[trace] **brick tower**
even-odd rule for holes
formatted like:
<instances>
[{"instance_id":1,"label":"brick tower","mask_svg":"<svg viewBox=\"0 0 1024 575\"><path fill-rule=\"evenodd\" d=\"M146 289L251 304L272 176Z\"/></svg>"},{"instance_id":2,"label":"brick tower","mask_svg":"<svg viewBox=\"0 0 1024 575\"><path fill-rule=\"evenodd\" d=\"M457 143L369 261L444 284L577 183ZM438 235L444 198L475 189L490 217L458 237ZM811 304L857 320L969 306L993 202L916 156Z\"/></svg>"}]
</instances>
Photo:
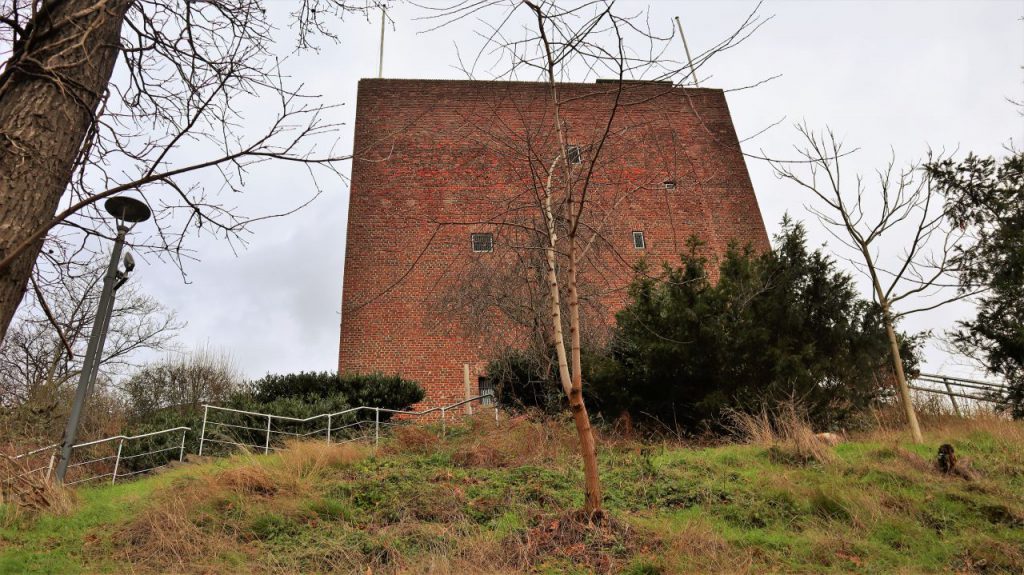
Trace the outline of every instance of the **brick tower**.
<instances>
[{"instance_id":1,"label":"brick tower","mask_svg":"<svg viewBox=\"0 0 1024 575\"><path fill-rule=\"evenodd\" d=\"M396 373L420 383L427 391L426 405L448 404L465 398L464 370L468 364L473 395L489 358L530 338L531 313L544 310L529 279L535 275L536 187L560 149L553 127L550 87L544 83L476 81L364 79L359 83L344 275L339 371ZM558 85L562 121L569 139L564 155L572 164L593 165L586 223L591 245L579 274L588 337L598 340L607 335L641 259L651 271L689 251L688 238L700 238L702 255L715 259L733 242L768 250L768 239L722 90L676 87L654 82L600 83Z\"/></svg>"}]
</instances>

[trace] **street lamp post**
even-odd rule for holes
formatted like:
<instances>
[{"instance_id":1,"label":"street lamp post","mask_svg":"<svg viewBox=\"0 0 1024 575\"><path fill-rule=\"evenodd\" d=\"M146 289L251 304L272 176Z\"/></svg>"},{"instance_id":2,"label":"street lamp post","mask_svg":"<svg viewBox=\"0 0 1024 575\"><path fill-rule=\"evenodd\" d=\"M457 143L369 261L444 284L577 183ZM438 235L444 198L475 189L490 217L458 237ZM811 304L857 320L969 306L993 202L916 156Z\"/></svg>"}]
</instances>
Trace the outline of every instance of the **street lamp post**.
<instances>
[{"instance_id":1,"label":"street lamp post","mask_svg":"<svg viewBox=\"0 0 1024 575\"><path fill-rule=\"evenodd\" d=\"M112 313L116 291L126 280L135 265L129 255L125 259L126 270L122 272L118 269L124 242L127 234L135 224L150 219L150 210L144 203L128 197L118 196L107 200L104 205L105 209L116 218L117 234L110 260L103 282L102 290L92 330L84 359L77 389L61 447L61 452L56 472L58 482L64 482L76 438L77 430L86 397L95 381L102 355L107 331Z\"/></svg>"}]
</instances>

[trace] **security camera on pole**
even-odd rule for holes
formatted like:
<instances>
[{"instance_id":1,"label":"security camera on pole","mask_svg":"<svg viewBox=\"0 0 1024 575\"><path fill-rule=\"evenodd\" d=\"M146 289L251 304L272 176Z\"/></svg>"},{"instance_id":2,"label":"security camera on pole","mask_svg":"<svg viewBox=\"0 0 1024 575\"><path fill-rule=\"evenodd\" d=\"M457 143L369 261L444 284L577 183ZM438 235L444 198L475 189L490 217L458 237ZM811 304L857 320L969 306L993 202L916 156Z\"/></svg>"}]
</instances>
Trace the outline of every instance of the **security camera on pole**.
<instances>
[{"instance_id":1,"label":"security camera on pole","mask_svg":"<svg viewBox=\"0 0 1024 575\"><path fill-rule=\"evenodd\" d=\"M128 280L128 275L135 267L134 260L130 254L125 255L125 272L119 271L118 266L126 235L136 223L148 220L150 216L150 209L142 202L126 196L117 196L107 200L104 205L105 209L114 216L117 224L117 234L112 254L103 282L103 287L74 400L61 447L61 453L56 472L58 482L64 482L76 438L78 425L86 397L96 379L115 298L115 292Z\"/></svg>"}]
</instances>

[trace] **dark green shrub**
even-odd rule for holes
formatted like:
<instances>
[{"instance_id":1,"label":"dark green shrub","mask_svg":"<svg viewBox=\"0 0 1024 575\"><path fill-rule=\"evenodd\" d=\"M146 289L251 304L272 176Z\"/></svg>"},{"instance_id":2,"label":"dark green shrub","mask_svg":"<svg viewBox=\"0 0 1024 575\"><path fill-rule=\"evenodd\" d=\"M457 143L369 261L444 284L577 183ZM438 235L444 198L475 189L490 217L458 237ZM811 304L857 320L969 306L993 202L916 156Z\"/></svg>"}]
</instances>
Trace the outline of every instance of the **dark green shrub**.
<instances>
[{"instance_id":1,"label":"dark green shrub","mask_svg":"<svg viewBox=\"0 0 1024 575\"><path fill-rule=\"evenodd\" d=\"M756 411L796 399L817 428L848 426L853 416L892 392L878 383L891 374L888 345L878 306L860 297L851 275L839 270L834 260L821 250L808 249L804 227L785 219L773 251L763 254L732 245L718 267L717 282L711 281L710 262L700 256L702 245L693 239L680 267L664 266L658 278L643 266L630 289L630 302L618 315L611 346L607 351L583 350L584 392L590 412L610 422L627 413L637 425L695 432L726 429L722 417L731 410ZM495 381L500 403L508 407L537 407L549 412L564 410L565 404L554 360L514 351L490 363L489 374ZM902 336L907 371L912 371L916 361L914 337Z\"/></svg>"},{"instance_id":2,"label":"dark green shrub","mask_svg":"<svg viewBox=\"0 0 1024 575\"><path fill-rule=\"evenodd\" d=\"M994 396L1015 419L1024 419L1024 152L1015 150L1004 158L980 157L972 153L958 163L950 158L927 164L925 168L946 200L946 212L966 233L964 240L955 247L954 256L960 276L961 292L970 292L977 288L985 288L978 298L975 318L957 323L957 329L950 334L952 343L958 351L981 362L989 373L1004 377L1010 389Z\"/></svg>"},{"instance_id":3,"label":"dark green shrub","mask_svg":"<svg viewBox=\"0 0 1024 575\"><path fill-rule=\"evenodd\" d=\"M531 408L537 408L549 414L563 410L567 403L558 381L557 366L553 358L539 358L534 354L512 349L508 353L491 361L487 368L488 376L493 383L497 400L502 407L511 411L520 411Z\"/></svg>"},{"instance_id":4,"label":"dark green shrub","mask_svg":"<svg viewBox=\"0 0 1024 575\"><path fill-rule=\"evenodd\" d=\"M709 261L699 256L700 244L693 240L681 267L664 266L661 278L643 273L630 289L630 303L619 313L610 356L616 366L594 370L589 385L596 410L610 417L628 411L638 422L655 418L670 426L693 430L719 427L726 410L759 410L793 398L806 408L811 421L819 428L837 427L888 391L877 384L889 371L887 341L877 305L860 298L851 276L837 269L834 259L819 250L808 250L804 228L786 219L773 251L762 255L732 245L719 267L717 284L710 281ZM913 365L912 339L904 337L909 369Z\"/></svg>"},{"instance_id":5,"label":"dark green shrub","mask_svg":"<svg viewBox=\"0 0 1024 575\"><path fill-rule=\"evenodd\" d=\"M426 394L418 384L395 375L390 376L377 373L371 374L338 374L330 372L301 372L290 374L278 375L270 374L247 384L248 394L254 403L268 405L282 400L295 401L311 405L325 402L337 405L385 407L392 409L402 409L422 400ZM297 405L286 402L278 404L284 409L294 409Z\"/></svg>"}]
</instances>

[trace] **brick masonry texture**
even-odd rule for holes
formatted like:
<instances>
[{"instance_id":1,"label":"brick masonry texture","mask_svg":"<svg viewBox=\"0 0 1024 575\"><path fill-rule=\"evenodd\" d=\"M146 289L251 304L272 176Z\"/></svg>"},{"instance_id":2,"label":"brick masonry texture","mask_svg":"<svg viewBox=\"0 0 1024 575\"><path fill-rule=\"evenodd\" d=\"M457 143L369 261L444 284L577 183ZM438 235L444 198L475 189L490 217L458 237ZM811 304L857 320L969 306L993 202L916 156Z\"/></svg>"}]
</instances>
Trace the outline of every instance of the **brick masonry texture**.
<instances>
[{"instance_id":1,"label":"brick masonry texture","mask_svg":"<svg viewBox=\"0 0 1024 575\"><path fill-rule=\"evenodd\" d=\"M443 405L464 398L463 363L472 365L473 388L488 359L506 348L524 344L533 312L545 318L537 283L522 280L540 273L537 227L542 226L536 192L560 149L554 127L550 88L543 83L471 81L364 79L359 84L344 276L339 371L396 373L421 383L428 392L424 405ZM654 83L559 84L568 144L580 146L582 163L574 168L575 177L554 179L556 195L570 185L582 190L581 173L594 166L582 219L581 242L594 238L579 270L585 335L595 342L606 338L642 258L649 273L656 274L663 262L678 264L692 236L704 242L698 253L713 260L733 242L763 251L770 245L722 90L683 88ZM487 254L472 252L471 233L493 233L495 249ZM633 231L643 231L646 248L634 248Z\"/></svg>"}]
</instances>

